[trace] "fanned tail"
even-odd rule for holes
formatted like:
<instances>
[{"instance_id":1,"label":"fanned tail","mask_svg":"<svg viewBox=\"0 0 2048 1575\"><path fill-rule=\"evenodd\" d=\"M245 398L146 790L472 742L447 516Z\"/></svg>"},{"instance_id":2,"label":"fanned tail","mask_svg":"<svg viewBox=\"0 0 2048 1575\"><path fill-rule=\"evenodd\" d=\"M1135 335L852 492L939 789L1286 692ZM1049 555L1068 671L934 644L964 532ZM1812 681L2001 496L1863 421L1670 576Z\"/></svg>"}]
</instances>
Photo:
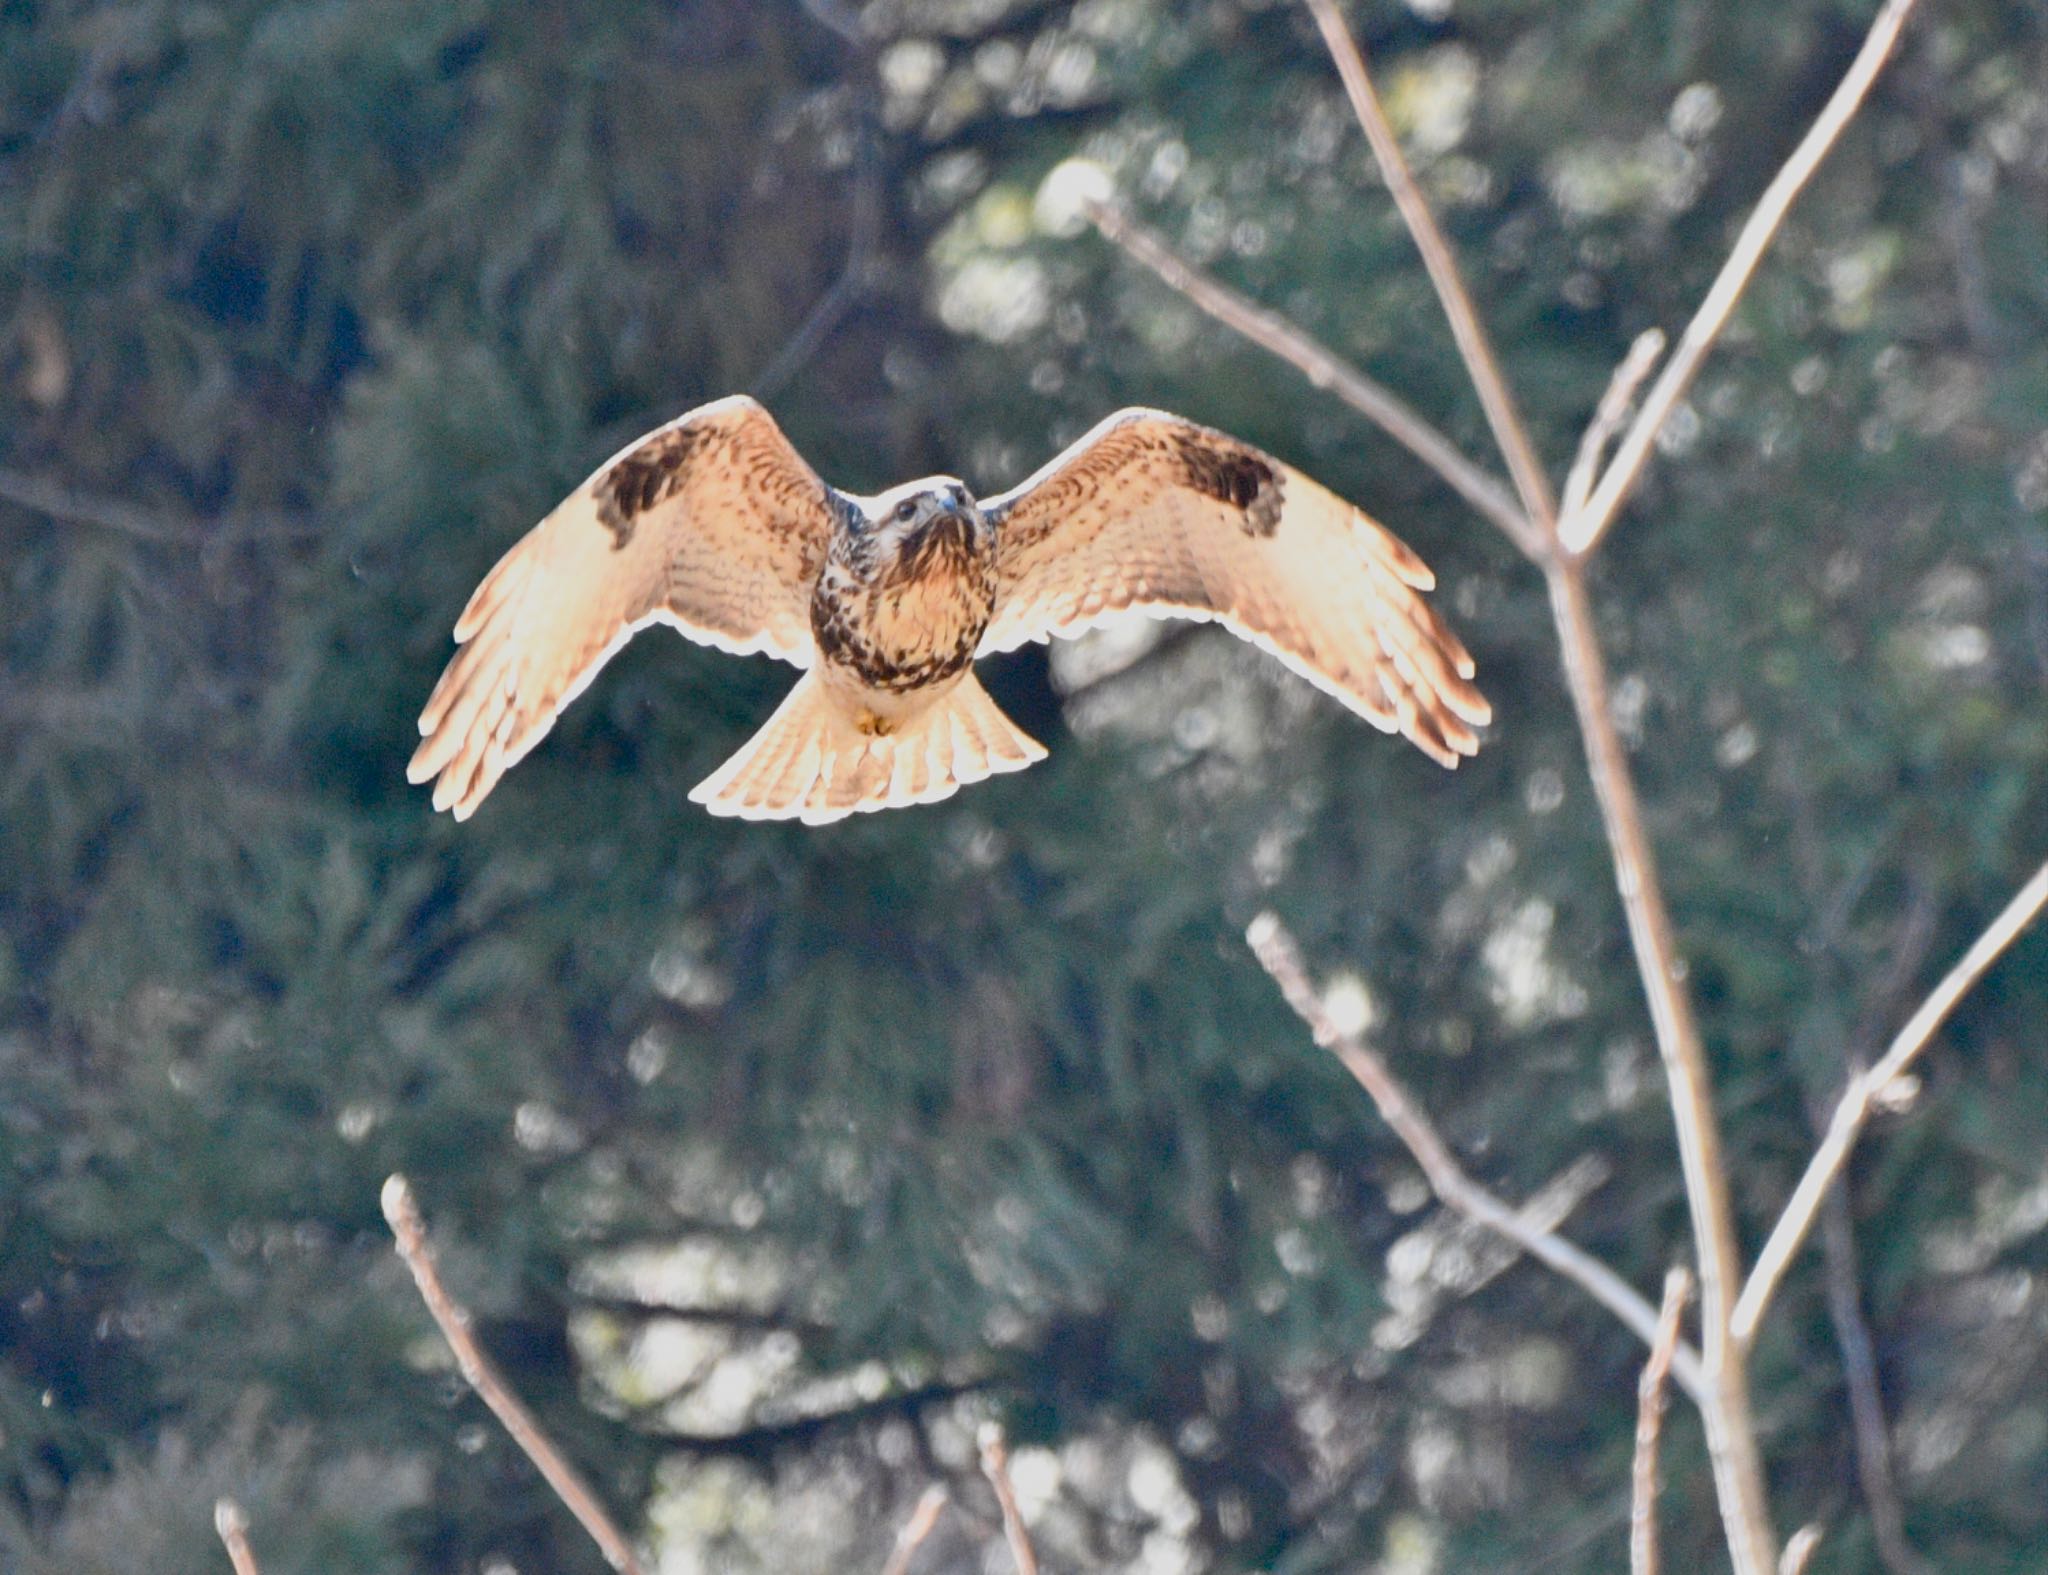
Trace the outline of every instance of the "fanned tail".
<instances>
[{"instance_id":1,"label":"fanned tail","mask_svg":"<svg viewBox=\"0 0 2048 1575\"><path fill-rule=\"evenodd\" d=\"M950 796L958 787L1029 766L1046 755L1045 749L1006 718L971 672L928 709L901 722L888 734L864 734L845 710L828 695L815 671L806 672L782 704L751 740L689 795L713 814L753 819L799 819L808 824L825 824L855 813L933 802Z\"/></svg>"}]
</instances>

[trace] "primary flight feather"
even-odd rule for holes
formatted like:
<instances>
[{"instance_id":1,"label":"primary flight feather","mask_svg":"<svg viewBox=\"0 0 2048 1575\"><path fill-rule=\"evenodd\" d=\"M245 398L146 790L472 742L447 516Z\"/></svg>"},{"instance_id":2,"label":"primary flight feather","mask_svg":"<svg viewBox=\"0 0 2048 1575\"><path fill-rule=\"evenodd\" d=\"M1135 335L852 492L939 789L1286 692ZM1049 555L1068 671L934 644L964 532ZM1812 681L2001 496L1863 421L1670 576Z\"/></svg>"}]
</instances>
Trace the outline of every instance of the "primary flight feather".
<instances>
[{"instance_id":1,"label":"primary flight feather","mask_svg":"<svg viewBox=\"0 0 2048 1575\"><path fill-rule=\"evenodd\" d=\"M1411 549L1350 504L1252 446L1164 412L1134 409L1111 416L1018 487L980 503L957 478L929 477L869 498L842 493L821 482L758 403L738 396L705 405L639 439L608 462L498 561L455 623L458 651L426 703L408 779L434 782L433 805L466 819L628 637L655 621L730 653L768 652L805 670L794 689L754 738L690 794L715 814L824 823L858 812L935 801L972 782L1030 765L1046 752L1002 714L971 672L975 658L1131 615L1214 620L1269 652L1384 731L1400 731L1446 767L1473 753L1490 714L1465 648L1421 596L1434 577Z\"/></svg>"}]
</instances>

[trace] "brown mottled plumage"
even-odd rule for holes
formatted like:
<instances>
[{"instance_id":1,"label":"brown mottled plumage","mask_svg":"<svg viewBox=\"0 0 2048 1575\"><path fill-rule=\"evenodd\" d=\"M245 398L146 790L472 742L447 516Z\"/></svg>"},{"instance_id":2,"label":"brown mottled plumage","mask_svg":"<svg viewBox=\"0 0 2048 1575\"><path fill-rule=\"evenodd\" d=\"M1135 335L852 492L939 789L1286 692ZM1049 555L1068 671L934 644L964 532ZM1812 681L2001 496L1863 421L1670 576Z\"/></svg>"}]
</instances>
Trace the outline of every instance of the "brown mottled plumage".
<instances>
[{"instance_id":1,"label":"brown mottled plumage","mask_svg":"<svg viewBox=\"0 0 2048 1575\"><path fill-rule=\"evenodd\" d=\"M1019 487L979 505L956 479L931 477L870 498L841 494L821 483L758 404L739 396L704 406L649 434L612 459L507 553L479 586L455 626L459 650L425 705L410 780L435 779L434 805L465 819L630 635L656 620L731 653L768 652L807 671L754 738L690 795L715 813L822 823L859 811L939 800L964 784L1029 765L1045 753L996 709L970 670L976 657L1130 615L1215 620L1271 653L1385 731L1399 730L1445 766L1475 751L1490 709L1473 685L1470 655L1419 595L1434 579L1416 554L1358 510L1254 447L1160 411L1130 410L1109 418Z\"/></svg>"}]
</instances>

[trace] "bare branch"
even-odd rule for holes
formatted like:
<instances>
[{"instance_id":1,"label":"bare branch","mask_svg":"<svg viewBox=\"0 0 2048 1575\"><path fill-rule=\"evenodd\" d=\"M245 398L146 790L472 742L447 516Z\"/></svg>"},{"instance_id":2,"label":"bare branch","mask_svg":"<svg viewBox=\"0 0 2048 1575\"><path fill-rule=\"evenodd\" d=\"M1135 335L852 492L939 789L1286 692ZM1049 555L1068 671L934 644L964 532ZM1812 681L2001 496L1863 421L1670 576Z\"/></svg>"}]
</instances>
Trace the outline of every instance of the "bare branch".
<instances>
[{"instance_id":1,"label":"bare branch","mask_svg":"<svg viewBox=\"0 0 2048 1575\"><path fill-rule=\"evenodd\" d=\"M216 1500L214 1518L216 1531L228 1554L235 1575L261 1575L259 1564L247 1536L248 1523L244 1512L234 1499L225 1497Z\"/></svg>"},{"instance_id":2,"label":"bare branch","mask_svg":"<svg viewBox=\"0 0 2048 1575\"><path fill-rule=\"evenodd\" d=\"M1246 941L1291 1008L1309 1027L1316 1042L1332 1052L1371 1097L1383 1120L1414 1156L1432 1190L1444 1204L1502 1236L1579 1287L1653 1348L1658 1335L1658 1313L1643 1297L1596 1257L1539 1225L1472 1179L1420 1108L1373 1050L1332 1023L1303 966L1296 942L1276 915L1264 912L1248 927ZM1705 1383L1697 1352L1682 1342L1675 1348L1671 1370L1688 1394L1704 1405Z\"/></svg>"},{"instance_id":3,"label":"bare branch","mask_svg":"<svg viewBox=\"0 0 2048 1575\"><path fill-rule=\"evenodd\" d=\"M1825 1194L1842 1168L1874 1105L1896 1096L1893 1089L1961 999L2048 902L2048 863L2042 864L1909 1019L1876 1065L1852 1078L1807 1169L1771 1233L1736 1303L1731 1327L1736 1341L1751 1342L1782 1276L1810 1230Z\"/></svg>"},{"instance_id":4,"label":"bare branch","mask_svg":"<svg viewBox=\"0 0 2048 1575\"><path fill-rule=\"evenodd\" d=\"M1861 1273L1847 1180L1829 1189L1822 1206L1820 1232L1827 1308L1842 1368L1852 1428L1857 1471L1880 1563L1893 1575L1925 1575L1930 1568L1907 1538L1873 1337L1862 1306ZM1931 950L1938 916L1934 884L1917 864L1908 871L1907 895L1886 961L1864 1001L1845 1046L1845 1078L1859 1075L1871 1061L1863 1048L1874 1041L1884 1022L1898 1014ZM1814 945L1822 960L1822 982L1840 971L1835 949L1853 909L1857 892L1867 887L1869 869L1851 869L1842 894L1823 906L1824 921L1814 927ZM1819 823L1809 796L1800 795L1795 825L1812 850L1805 862L1810 882L1821 870ZM1812 1099L1808 1111L1816 1140L1823 1136L1832 1101Z\"/></svg>"},{"instance_id":5,"label":"bare branch","mask_svg":"<svg viewBox=\"0 0 2048 1575\"><path fill-rule=\"evenodd\" d=\"M1715 336L1787 205L1854 109L1889 49L1913 0L1888 0L1847 80L1770 188L1672 362L1666 366L1599 485L1570 523L1579 552L1558 551L1563 541L1548 482L1443 235L1409 171L1334 0L1307 0L1396 203L1414 235L1533 527L1534 547L1512 529L1509 534L1545 568L1566 670L1669 1089L1699 1259L1702 1317L1699 1399L1730 1551L1739 1575L1764 1575L1779 1563L1749 1400L1745 1342L1731 1336L1740 1268L1726 1171L1702 1042L1632 778L1609 712L1606 674L1582 574L1583 553L1611 518L1654 438ZM1592 470L1608 424L1598 415L1581 448L1582 465ZM1635 369L1625 362L1602 405L1623 406ZM1624 1284L1616 1306L1648 1306ZM1654 1321L1628 1316L1629 1327L1654 1330ZM1248 333L1242 314L1216 314ZM1685 1382L1683 1351L1673 1368ZM1275 317L1261 327L1290 326Z\"/></svg>"},{"instance_id":6,"label":"bare branch","mask_svg":"<svg viewBox=\"0 0 2048 1575\"><path fill-rule=\"evenodd\" d=\"M1625 755L1611 716L1606 674L1579 559L1554 560L1547 575L1567 678L1588 757L1588 766L1616 870L1616 879L1666 1078L1694 1235L1701 1286L1701 1345L1711 1395L1701 1410L1725 1528L1738 1575L1766 1575L1778 1560L1750 1407L1743 1347L1728 1335L1740 1267L1729 1186L1702 1038L1684 982L1686 976Z\"/></svg>"},{"instance_id":7,"label":"bare branch","mask_svg":"<svg viewBox=\"0 0 2048 1575\"><path fill-rule=\"evenodd\" d=\"M392 1174L383 1185L382 1209L422 1298L456 1358L460 1372L598 1546L609 1565L627 1575L645 1575L635 1551L578 1472L569 1463L482 1350L472 1332L470 1315L443 1287L412 1190L403 1175Z\"/></svg>"},{"instance_id":8,"label":"bare branch","mask_svg":"<svg viewBox=\"0 0 2048 1575\"><path fill-rule=\"evenodd\" d=\"M1585 430L1565 485L1562 504L1562 517L1568 520L1582 509L1592 487L1608 444L1629 414L1641 385L1668 343L1663 330L1653 327L1639 334L1610 378L1610 383Z\"/></svg>"},{"instance_id":9,"label":"bare branch","mask_svg":"<svg viewBox=\"0 0 2048 1575\"><path fill-rule=\"evenodd\" d=\"M1667 1275L1655 1338L1638 1387L1638 1415L1632 1470L1630 1561L1631 1575L1656 1575L1658 1560L1655 1508L1658 1491L1658 1457L1662 1420L1666 1406L1666 1382L1679 1339L1681 1314L1692 1289L1692 1276L1684 1267L1674 1267Z\"/></svg>"},{"instance_id":10,"label":"bare branch","mask_svg":"<svg viewBox=\"0 0 2048 1575\"><path fill-rule=\"evenodd\" d=\"M1008 1451L1001 1429L996 1423L983 1424L979 1439L981 1467L996 1495L1001 1511L1005 1533L1019 1575L1038 1575L1038 1567L1034 1551L1020 1513L1008 1472Z\"/></svg>"},{"instance_id":11,"label":"bare branch","mask_svg":"<svg viewBox=\"0 0 2048 1575\"><path fill-rule=\"evenodd\" d=\"M1082 209L1097 231L1197 307L1300 371L1313 386L1333 392L1429 466L1468 503L1502 530L1524 555L1539 556L1543 541L1510 492L1397 395L1281 315L1254 303L1182 257L1160 236L1113 204L1089 201Z\"/></svg>"},{"instance_id":12,"label":"bare branch","mask_svg":"<svg viewBox=\"0 0 2048 1575\"><path fill-rule=\"evenodd\" d=\"M1888 0L1874 20L1854 61L1807 133L1771 181L1690 323L1585 507L1567 516L1558 535L1565 552L1582 557L1595 547L1638 478L1653 443L1713 346L1791 205L1852 118L1891 51L1917 0Z\"/></svg>"},{"instance_id":13,"label":"bare branch","mask_svg":"<svg viewBox=\"0 0 2048 1575\"><path fill-rule=\"evenodd\" d=\"M1656 1034L1670 1092L1699 1260L1702 1295L1702 1416L1727 1538L1737 1575L1767 1575L1778 1552L1753 1422L1742 1348L1727 1337L1739 1266L1730 1198L1705 1056L1631 777L1608 711L1604 666L1577 560L1558 553L1558 518L1549 483L1445 239L1409 170L1369 79L1364 59L1332 0L1306 0L1336 64L1393 198L1418 245L1526 510L1537 526L1566 668Z\"/></svg>"},{"instance_id":14,"label":"bare branch","mask_svg":"<svg viewBox=\"0 0 2048 1575\"><path fill-rule=\"evenodd\" d=\"M1843 1187L1830 1188L1822 1209L1821 1228L1828 1308L1844 1370L1859 1481L1868 1510L1879 1559L1890 1575L1930 1575L1931 1567L1908 1542L1894 1469L1889 1427L1884 1411L1873 1342L1862 1310L1859 1286L1860 1273L1848 1198Z\"/></svg>"},{"instance_id":15,"label":"bare branch","mask_svg":"<svg viewBox=\"0 0 2048 1575\"><path fill-rule=\"evenodd\" d=\"M1677 1367L1680 1383L1711 1415L1706 1428L1731 1526L1760 1527L1739 1567L1746 1573L1768 1569L1768 1513L1750 1419L1746 1376L1721 1353L1737 1267L1732 1219L1698 1030L1679 980L1683 975L1630 776L1607 709L1605 674L1582 582L1569 565L1554 558L1542 533L1510 526L1491 514L1525 552L1544 564L1551 580L1553 608L1589 761L1672 1095L1696 1236L1701 1240L1703 1305L1714 1310L1702 1323L1710 1332L1722 1398L1710 1407L1698 1378L1703 1370L1682 1354ZM1655 1314L1646 1301L1595 1260L1574 1261L1577 1250L1557 1237L1542 1245L1532 1236L1524 1248L1590 1290L1646 1342L1653 1337ZM1286 356L1315 342L1278 316L1253 307L1249 318L1223 293L1198 293L1164 270L1161 275L1225 322ZM1306 358L1295 362L1313 377L1329 363ZM1496 1200L1491 1225L1513 1218L1513 1212Z\"/></svg>"},{"instance_id":16,"label":"bare branch","mask_svg":"<svg viewBox=\"0 0 2048 1575\"><path fill-rule=\"evenodd\" d=\"M907 1575L911 1559L917 1549L931 1533L948 1500L947 1489L934 1483L921 1496L911 1514L900 1530L890 1557L883 1570L883 1575Z\"/></svg>"},{"instance_id":17,"label":"bare branch","mask_svg":"<svg viewBox=\"0 0 2048 1575\"><path fill-rule=\"evenodd\" d=\"M1418 247L1524 507L1545 543L1555 536L1556 508L1550 484L1458 269L1450 246L1414 179L1370 80L1361 51L1338 11L1335 0L1306 0L1341 76L1353 108L1393 198Z\"/></svg>"}]
</instances>

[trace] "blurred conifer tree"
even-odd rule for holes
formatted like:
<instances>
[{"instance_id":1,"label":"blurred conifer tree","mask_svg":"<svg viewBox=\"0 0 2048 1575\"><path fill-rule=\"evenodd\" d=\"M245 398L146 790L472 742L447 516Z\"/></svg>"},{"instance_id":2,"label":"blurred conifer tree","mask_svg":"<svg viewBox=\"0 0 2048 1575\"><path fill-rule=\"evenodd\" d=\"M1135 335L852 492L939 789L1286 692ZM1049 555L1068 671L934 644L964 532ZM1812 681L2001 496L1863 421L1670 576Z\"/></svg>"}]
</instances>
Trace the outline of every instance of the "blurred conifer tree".
<instances>
[{"instance_id":1,"label":"blurred conifer tree","mask_svg":"<svg viewBox=\"0 0 2048 1575\"><path fill-rule=\"evenodd\" d=\"M274 1572L594 1568L573 1525L445 1371L375 1213L384 1174L412 1175L494 1351L610 1500L712 1569L872 1568L928 1476L965 1467L963 1417L1000 1407L1019 1446L1061 1450L1046 1551L1072 1567L1260 1568L1601 1569L1620 1557L1637 1348L1573 1293L1524 1264L1492 1277L1243 952L1244 920L1270 904L1371 1003L1375 1035L1480 1174L1519 1197L1592 1152L1613 1170L1570 1229L1647 1288L1685 1239L1667 1112L1535 577L1393 446L1088 239L1048 233L1033 198L1060 160L1088 156L1189 253L1324 336L1484 452L1452 348L1303 14L1260 0L618 4L567 11L486 1L99 5L0 6L0 1559L27 1572L216 1568L211 1498L238 1493ZM1811 1149L1810 1114L2048 848L2048 96L2048 31L2033 10L1983 1L1934 8L1790 225L1600 569L1606 642L1711 1041L1752 1246ZM625 653L468 826L436 821L400 773L455 610L493 557L608 451L670 413L770 378L777 415L827 478L858 489L941 468L1003 486L1118 403L1161 403L1273 447L1395 524L1434 562L1502 720L1478 762L1444 776L1214 631L1167 630L1148 652L1014 658L991 679L1053 759L940 806L816 831L712 822L683 798L770 707L786 675L651 636ZM1688 314L1750 201L1841 71L1867 5L1413 3L1358 11L1392 101L1556 466L1631 335ZM2046 943L2036 936L1963 1009L1917 1113L1871 1140L1851 1175L1863 1279L1914 1540L1944 1568L2037 1570L2047 1539ZM1816 1571L1873 1567L1817 1254L1808 1256L1761 1348L1758 1378L1779 1517L1829 1526ZM1695 1430L1676 1414L1664 1511L1673 1568L1711 1568L1717 1530ZM967 1567L964 1521L931 1567Z\"/></svg>"}]
</instances>

